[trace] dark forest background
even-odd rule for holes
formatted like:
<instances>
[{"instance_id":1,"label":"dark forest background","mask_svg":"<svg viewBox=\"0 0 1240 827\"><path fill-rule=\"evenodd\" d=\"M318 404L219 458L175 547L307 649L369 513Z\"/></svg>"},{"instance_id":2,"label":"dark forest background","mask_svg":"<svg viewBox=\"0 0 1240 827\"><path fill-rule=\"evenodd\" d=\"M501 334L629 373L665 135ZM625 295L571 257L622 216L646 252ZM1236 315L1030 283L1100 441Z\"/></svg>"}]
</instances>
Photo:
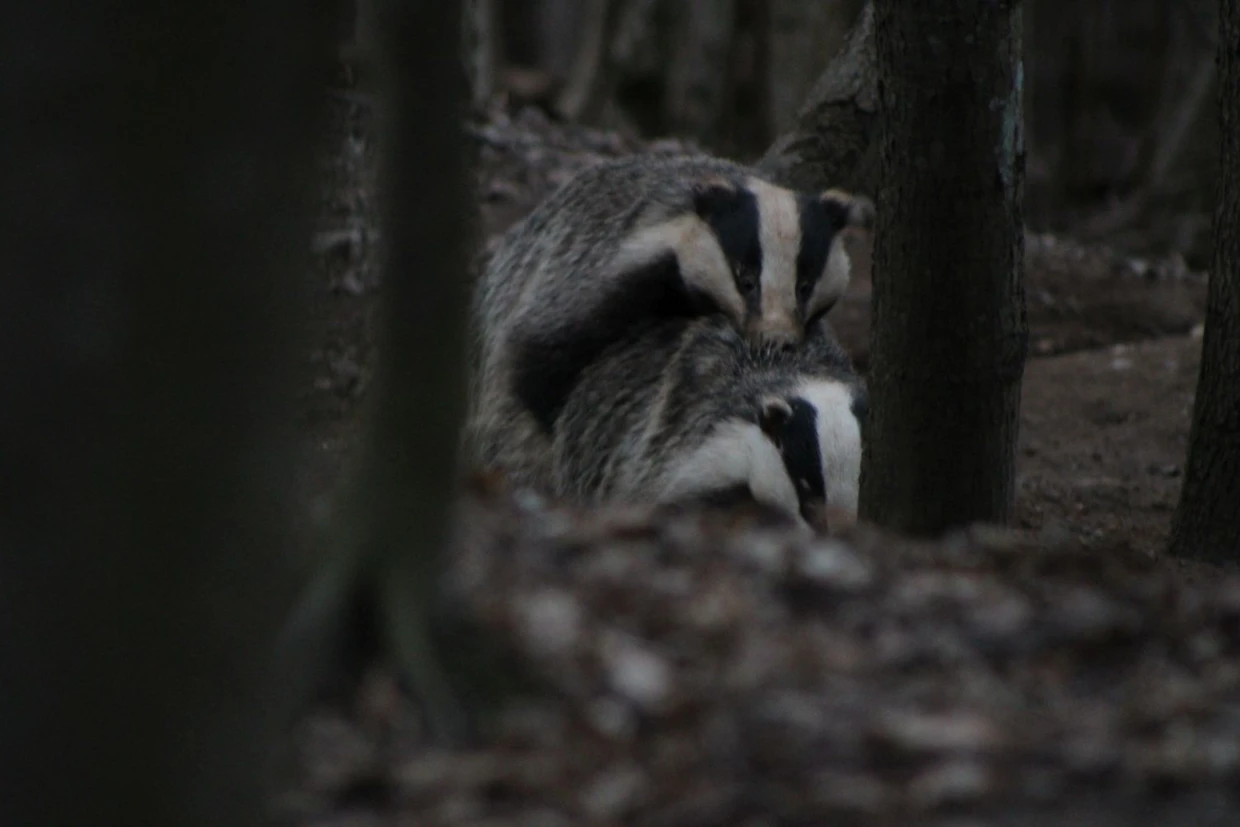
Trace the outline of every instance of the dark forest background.
<instances>
[{"instance_id":1,"label":"dark forest background","mask_svg":"<svg viewBox=\"0 0 1240 827\"><path fill-rule=\"evenodd\" d=\"M1106 240L1137 254L1180 254L1194 270L1206 266L1217 159L1217 4L1202 0L1030 0L1024 4L1027 225L1032 230L1069 234L1084 241ZM473 0L473 28L467 34L476 101L518 107L532 103L566 119L642 137L682 136L726 157L757 158L791 123L864 5L853 0ZM342 53L355 67L365 62L365 8L346 3L341 24Z\"/></svg>"}]
</instances>

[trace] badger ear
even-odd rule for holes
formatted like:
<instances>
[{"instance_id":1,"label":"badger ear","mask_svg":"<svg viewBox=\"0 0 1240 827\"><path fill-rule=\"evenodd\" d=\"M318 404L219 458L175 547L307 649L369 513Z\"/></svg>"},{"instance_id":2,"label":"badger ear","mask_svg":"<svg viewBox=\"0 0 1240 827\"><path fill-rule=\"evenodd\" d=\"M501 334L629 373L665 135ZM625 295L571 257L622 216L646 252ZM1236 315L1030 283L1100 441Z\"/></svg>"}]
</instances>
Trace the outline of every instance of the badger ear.
<instances>
[{"instance_id":1,"label":"badger ear","mask_svg":"<svg viewBox=\"0 0 1240 827\"><path fill-rule=\"evenodd\" d=\"M875 215L875 208L872 200L865 196L853 194L841 189L832 188L821 194L820 200L825 208L837 232L845 228L872 229Z\"/></svg>"},{"instance_id":2,"label":"badger ear","mask_svg":"<svg viewBox=\"0 0 1240 827\"><path fill-rule=\"evenodd\" d=\"M691 189L694 211L700 216L705 218L722 213L735 204L738 194L737 186L720 175L711 175L694 182Z\"/></svg>"},{"instance_id":3,"label":"badger ear","mask_svg":"<svg viewBox=\"0 0 1240 827\"><path fill-rule=\"evenodd\" d=\"M781 445L781 437L783 428L792 416L792 408L785 399L775 396L771 396L763 399L760 404L759 411L759 426L765 435L778 445Z\"/></svg>"}]
</instances>

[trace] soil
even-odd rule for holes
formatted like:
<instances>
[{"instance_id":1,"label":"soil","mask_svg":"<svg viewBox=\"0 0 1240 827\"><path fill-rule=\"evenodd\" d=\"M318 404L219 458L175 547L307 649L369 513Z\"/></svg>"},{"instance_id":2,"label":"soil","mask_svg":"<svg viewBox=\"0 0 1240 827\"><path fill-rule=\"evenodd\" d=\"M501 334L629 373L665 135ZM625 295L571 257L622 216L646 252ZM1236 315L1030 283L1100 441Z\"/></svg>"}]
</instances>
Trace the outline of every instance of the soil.
<instances>
[{"instance_id":1,"label":"soil","mask_svg":"<svg viewBox=\"0 0 1240 827\"><path fill-rule=\"evenodd\" d=\"M456 567L469 605L487 632L521 652L546 689L534 702L506 711L490 745L457 751L435 747L382 669L370 676L353 699L318 710L299 729L297 777L278 805L288 824L710 824L917 823L915 816L975 815L990 824L1225 824L1240 767L1240 580L1211 566L1168 560L1163 552L1182 477L1204 312L1205 278L1176 260L1150 261L1056 237L1028 234L1026 269L1032 349L1023 384L1015 533L980 529L932 543L913 543L861 525L809 547L748 514L719 519L622 511L580 512L490 489L470 492ZM373 152L365 100L336 98L338 132L324 165L324 219L316 237L315 382L305 393L308 461L303 483L311 509L327 502L360 430L380 287L374 267ZM474 124L483 237L489 242L574 171L595 160L643 148L630 138L557 124L530 110ZM843 342L863 369L868 358L868 239L854 240L857 275L834 320Z\"/></svg>"}]
</instances>

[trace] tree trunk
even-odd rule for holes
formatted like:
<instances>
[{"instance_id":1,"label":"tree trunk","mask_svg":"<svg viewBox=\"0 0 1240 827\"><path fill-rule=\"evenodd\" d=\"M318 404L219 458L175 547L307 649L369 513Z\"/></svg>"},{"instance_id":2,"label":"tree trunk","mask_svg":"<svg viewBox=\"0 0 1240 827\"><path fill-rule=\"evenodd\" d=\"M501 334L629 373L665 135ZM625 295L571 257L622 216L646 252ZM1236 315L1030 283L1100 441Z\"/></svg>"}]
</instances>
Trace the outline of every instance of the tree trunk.
<instances>
[{"instance_id":1,"label":"tree trunk","mask_svg":"<svg viewBox=\"0 0 1240 827\"><path fill-rule=\"evenodd\" d=\"M877 78L874 47L874 10L872 2L867 2L842 48L816 83L790 131L777 138L756 166L778 183L805 191L825 190L830 187L840 187L867 194L874 193L877 176L877 152L873 134L877 111Z\"/></svg>"},{"instance_id":2,"label":"tree trunk","mask_svg":"<svg viewBox=\"0 0 1240 827\"><path fill-rule=\"evenodd\" d=\"M460 742L471 725L457 666L480 649L475 639L445 653L435 644L444 549L459 485L455 468L464 408L468 222L472 205L466 178L463 126L466 81L459 50L463 14L453 4L376 0L380 60L384 262L382 338L368 424L357 473L345 487L323 545L328 558L285 633L286 656L294 663L306 663L327 683L361 659L375 656L393 666L421 702L431 733L443 741ZM354 611L360 603L377 628L376 652L358 651Z\"/></svg>"},{"instance_id":3,"label":"tree trunk","mask_svg":"<svg viewBox=\"0 0 1240 827\"><path fill-rule=\"evenodd\" d=\"M8 484L0 514L0 624L3 709L0 726L0 822L8 825L113 824L242 825L263 823L264 772L273 726L267 680L278 619L292 586L286 547L296 391L295 321L304 274L314 185L313 140L335 21L325 3L84 3L49 0L12 10L0 32L6 112L0 139L8 175L0 200L0 346L7 358L0 379L0 451Z\"/></svg>"},{"instance_id":4,"label":"tree trunk","mask_svg":"<svg viewBox=\"0 0 1240 827\"><path fill-rule=\"evenodd\" d=\"M1220 39L1218 44L1220 131L1220 163L1218 196L1214 224L1214 259L1209 284L1205 328L1183 491L1173 522L1170 550L1174 555L1232 563L1240 559L1240 379L1240 253L1240 237L1235 230L1240 224L1240 1L1219 0Z\"/></svg>"},{"instance_id":5,"label":"tree trunk","mask_svg":"<svg viewBox=\"0 0 1240 827\"><path fill-rule=\"evenodd\" d=\"M881 84L878 136L880 171L874 276L870 390L872 405L867 426L861 497L862 516L884 525L918 534L936 533L974 521L1006 522L1012 505L1020 387L1027 346L1021 208L1023 181L1021 31L1021 3L967 0L930 4L875 0L874 33Z\"/></svg>"}]
</instances>

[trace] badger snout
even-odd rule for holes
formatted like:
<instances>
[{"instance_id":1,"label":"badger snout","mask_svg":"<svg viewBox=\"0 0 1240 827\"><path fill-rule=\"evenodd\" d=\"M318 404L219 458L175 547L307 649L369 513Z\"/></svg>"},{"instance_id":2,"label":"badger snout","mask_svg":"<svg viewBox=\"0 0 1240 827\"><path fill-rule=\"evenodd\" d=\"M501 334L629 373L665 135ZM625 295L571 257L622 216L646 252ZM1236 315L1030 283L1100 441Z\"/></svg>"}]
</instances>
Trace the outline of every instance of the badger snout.
<instances>
[{"instance_id":1,"label":"badger snout","mask_svg":"<svg viewBox=\"0 0 1240 827\"><path fill-rule=\"evenodd\" d=\"M748 334L750 339L762 347L783 350L791 350L799 344L803 337L801 328L791 319L759 319L749 326Z\"/></svg>"}]
</instances>

